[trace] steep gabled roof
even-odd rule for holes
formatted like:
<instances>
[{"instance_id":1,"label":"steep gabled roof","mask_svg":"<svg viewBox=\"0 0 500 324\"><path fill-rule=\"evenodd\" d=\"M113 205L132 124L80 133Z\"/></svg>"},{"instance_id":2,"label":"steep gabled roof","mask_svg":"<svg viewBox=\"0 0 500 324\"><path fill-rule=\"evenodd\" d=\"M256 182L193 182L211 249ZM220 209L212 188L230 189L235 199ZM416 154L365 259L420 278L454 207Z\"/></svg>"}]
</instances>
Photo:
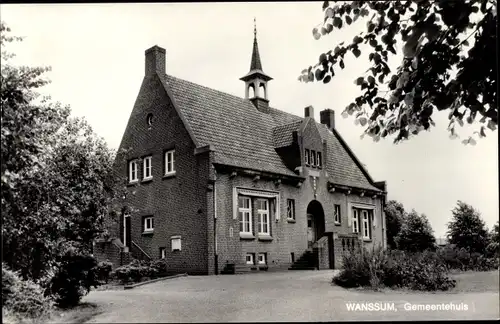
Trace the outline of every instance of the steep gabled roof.
<instances>
[{"instance_id":1,"label":"steep gabled roof","mask_svg":"<svg viewBox=\"0 0 500 324\"><path fill-rule=\"evenodd\" d=\"M274 148L290 145L292 138L292 131L300 129L303 124L304 118L270 107L268 113L261 112L248 100L168 75L166 75L165 80L167 91L179 110L181 117L187 124L194 139L198 146L211 145L214 151L214 163L227 165L291 176L297 176L293 171L287 168ZM336 131L332 132L325 125L317 124L322 139L327 141L326 168L331 182L343 185L377 191L381 191L372 185L372 179Z\"/></svg>"},{"instance_id":2,"label":"steep gabled roof","mask_svg":"<svg viewBox=\"0 0 500 324\"><path fill-rule=\"evenodd\" d=\"M327 143L327 155L326 168L330 181L336 184L370 190L377 191L382 191L373 185L373 181L364 167L356 157L352 151L335 129L331 130L324 125L320 124L318 128L321 136Z\"/></svg>"}]
</instances>

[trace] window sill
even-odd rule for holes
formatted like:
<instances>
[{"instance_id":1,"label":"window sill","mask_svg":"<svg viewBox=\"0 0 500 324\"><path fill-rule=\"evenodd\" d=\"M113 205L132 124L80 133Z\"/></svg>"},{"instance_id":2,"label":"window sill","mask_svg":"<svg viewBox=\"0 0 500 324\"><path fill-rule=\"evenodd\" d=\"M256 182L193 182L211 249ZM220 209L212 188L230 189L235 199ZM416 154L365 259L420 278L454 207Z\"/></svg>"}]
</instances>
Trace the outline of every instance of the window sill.
<instances>
[{"instance_id":1,"label":"window sill","mask_svg":"<svg viewBox=\"0 0 500 324\"><path fill-rule=\"evenodd\" d=\"M287 222L290 223L296 223L296 220L291 218L287 218Z\"/></svg>"},{"instance_id":2,"label":"window sill","mask_svg":"<svg viewBox=\"0 0 500 324\"><path fill-rule=\"evenodd\" d=\"M372 242L372 239L364 238L363 237L363 242L367 242L368 243Z\"/></svg>"},{"instance_id":3,"label":"window sill","mask_svg":"<svg viewBox=\"0 0 500 324\"><path fill-rule=\"evenodd\" d=\"M271 235L267 234L259 234L258 236L258 240L261 241L272 241L273 239Z\"/></svg>"},{"instance_id":4,"label":"window sill","mask_svg":"<svg viewBox=\"0 0 500 324\"><path fill-rule=\"evenodd\" d=\"M334 222L334 225L337 226L341 226L341 223L339 222Z\"/></svg>"},{"instance_id":5,"label":"window sill","mask_svg":"<svg viewBox=\"0 0 500 324\"><path fill-rule=\"evenodd\" d=\"M142 234L143 235L152 235L154 232L154 230L145 230L147 231L143 231Z\"/></svg>"},{"instance_id":6,"label":"window sill","mask_svg":"<svg viewBox=\"0 0 500 324\"><path fill-rule=\"evenodd\" d=\"M133 180L135 181L131 181L127 183L127 186L135 186L139 184L139 181L137 180Z\"/></svg>"},{"instance_id":7,"label":"window sill","mask_svg":"<svg viewBox=\"0 0 500 324\"><path fill-rule=\"evenodd\" d=\"M176 173L177 172L170 172L172 173L168 173L164 174L163 179L175 177Z\"/></svg>"},{"instance_id":8,"label":"window sill","mask_svg":"<svg viewBox=\"0 0 500 324\"><path fill-rule=\"evenodd\" d=\"M246 239L251 240L255 239L255 236L251 233L246 233L240 232L240 239Z\"/></svg>"},{"instance_id":9,"label":"window sill","mask_svg":"<svg viewBox=\"0 0 500 324\"><path fill-rule=\"evenodd\" d=\"M141 183L145 183L150 182L153 180L153 177L148 177L150 178L144 178L141 182Z\"/></svg>"}]
</instances>

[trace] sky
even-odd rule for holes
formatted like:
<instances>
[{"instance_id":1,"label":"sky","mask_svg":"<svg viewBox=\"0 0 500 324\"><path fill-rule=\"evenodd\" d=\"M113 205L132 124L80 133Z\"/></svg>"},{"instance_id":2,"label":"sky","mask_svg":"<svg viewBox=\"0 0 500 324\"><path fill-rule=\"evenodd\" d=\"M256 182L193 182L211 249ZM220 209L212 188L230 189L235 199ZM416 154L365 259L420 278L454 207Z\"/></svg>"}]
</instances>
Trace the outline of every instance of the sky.
<instances>
[{"instance_id":1,"label":"sky","mask_svg":"<svg viewBox=\"0 0 500 324\"><path fill-rule=\"evenodd\" d=\"M478 208L489 229L499 219L498 152L498 133L488 131L486 138L478 140L476 146L466 146L449 138L447 113L434 113L436 127L396 146L390 139L375 143L370 137L360 138L363 128L354 124L354 118L341 118L341 111L361 92L353 81L371 67L365 54L356 59L350 54L345 61L346 69L338 71L330 83L301 83L297 79L303 69L316 63L320 54L334 48L341 41L348 41L365 29L365 21L360 20L315 41L311 30L322 21L322 2L243 3L99 4L19 4L0 5L0 16L16 36L25 36L24 41L9 48L18 55L13 63L34 66L52 66L52 71L47 74L52 83L40 92L51 95L52 99L71 106L73 115L85 117L99 136L103 137L111 148L118 148L144 75L144 51L155 45L165 48L167 55L166 69L168 74L244 98L244 83L238 79L249 71L253 37L253 18L257 21L257 35L263 70L274 79L268 83L268 96L271 106L304 117L304 107L314 106L315 119L319 122L319 111L329 108L336 112L336 128L375 181L387 180L388 198L401 202L408 211L413 209L428 216L436 236L443 237L458 199ZM458 131L463 140L474 131L467 125ZM389 64L394 71L401 58L397 56Z\"/></svg>"}]
</instances>

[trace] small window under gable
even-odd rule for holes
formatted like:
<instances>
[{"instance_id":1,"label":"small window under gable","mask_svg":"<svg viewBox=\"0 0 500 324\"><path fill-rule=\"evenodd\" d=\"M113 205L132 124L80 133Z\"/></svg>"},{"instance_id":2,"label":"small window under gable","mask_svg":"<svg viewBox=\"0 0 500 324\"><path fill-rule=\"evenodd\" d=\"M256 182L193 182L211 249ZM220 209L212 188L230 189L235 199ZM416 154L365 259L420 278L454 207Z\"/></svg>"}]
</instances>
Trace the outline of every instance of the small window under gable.
<instances>
[{"instance_id":1,"label":"small window under gable","mask_svg":"<svg viewBox=\"0 0 500 324\"><path fill-rule=\"evenodd\" d=\"M309 149L305 149L305 155L304 153L305 159L305 164L308 165L310 164L310 154Z\"/></svg>"},{"instance_id":2,"label":"small window under gable","mask_svg":"<svg viewBox=\"0 0 500 324\"><path fill-rule=\"evenodd\" d=\"M172 236L171 239L171 245L172 251L181 251L181 236Z\"/></svg>"},{"instance_id":3,"label":"small window under gable","mask_svg":"<svg viewBox=\"0 0 500 324\"><path fill-rule=\"evenodd\" d=\"M137 160L133 160L129 162L129 182L134 182L138 181L138 165Z\"/></svg>"},{"instance_id":4,"label":"small window under gable","mask_svg":"<svg viewBox=\"0 0 500 324\"><path fill-rule=\"evenodd\" d=\"M152 179L152 156L149 156L144 158L143 165L144 170L143 171L143 176L144 180Z\"/></svg>"},{"instance_id":5,"label":"small window under gable","mask_svg":"<svg viewBox=\"0 0 500 324\"><path fill-rule=\"evenodd\" d=\"M317 164L318 168L321 168L322 166L322 156L321 152L317 152Z\"/></svg>"},{"instance_id":6,"label":"small window under gable","mask_svg":"<svg viewBox=\"0 0 500 324\"><path fill-rule=\"evenodd\" d=\"M165 175L171 175L175 174L175 150L170 150L165 152Z\"/></svg>"},{"instance_id":7,"label":"small window under gable","mask_svg":"<svg viewBox=\"0 0 500 324\"><path fill-rule=\"evenodd\" d=\"M310 163L312 166L316 166L316 151L312 150L311 151L311 156L310 161L311 159Z\"/></svg>"}]
</instances>

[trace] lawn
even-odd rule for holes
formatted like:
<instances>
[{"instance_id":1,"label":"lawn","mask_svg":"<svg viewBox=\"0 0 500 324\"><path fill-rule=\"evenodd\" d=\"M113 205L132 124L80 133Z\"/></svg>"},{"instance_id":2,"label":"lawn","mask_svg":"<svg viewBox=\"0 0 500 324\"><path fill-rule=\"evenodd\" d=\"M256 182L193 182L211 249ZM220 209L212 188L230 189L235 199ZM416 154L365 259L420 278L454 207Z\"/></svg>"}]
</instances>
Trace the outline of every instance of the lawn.
<instances>
[{"instance_id":1,"label":"lawn","mask_svg":"<svg viewBox=\"0 0 500 324\"><path fill-rule=\"evenodd\" d=\"M500 275L498 270L492 270L494 271L478 272L473 271L459 272L454 273L450 276L457 281L455 289L449 291L458 293L465 292L499 292Z\"/></svg>"}]
</instances>

